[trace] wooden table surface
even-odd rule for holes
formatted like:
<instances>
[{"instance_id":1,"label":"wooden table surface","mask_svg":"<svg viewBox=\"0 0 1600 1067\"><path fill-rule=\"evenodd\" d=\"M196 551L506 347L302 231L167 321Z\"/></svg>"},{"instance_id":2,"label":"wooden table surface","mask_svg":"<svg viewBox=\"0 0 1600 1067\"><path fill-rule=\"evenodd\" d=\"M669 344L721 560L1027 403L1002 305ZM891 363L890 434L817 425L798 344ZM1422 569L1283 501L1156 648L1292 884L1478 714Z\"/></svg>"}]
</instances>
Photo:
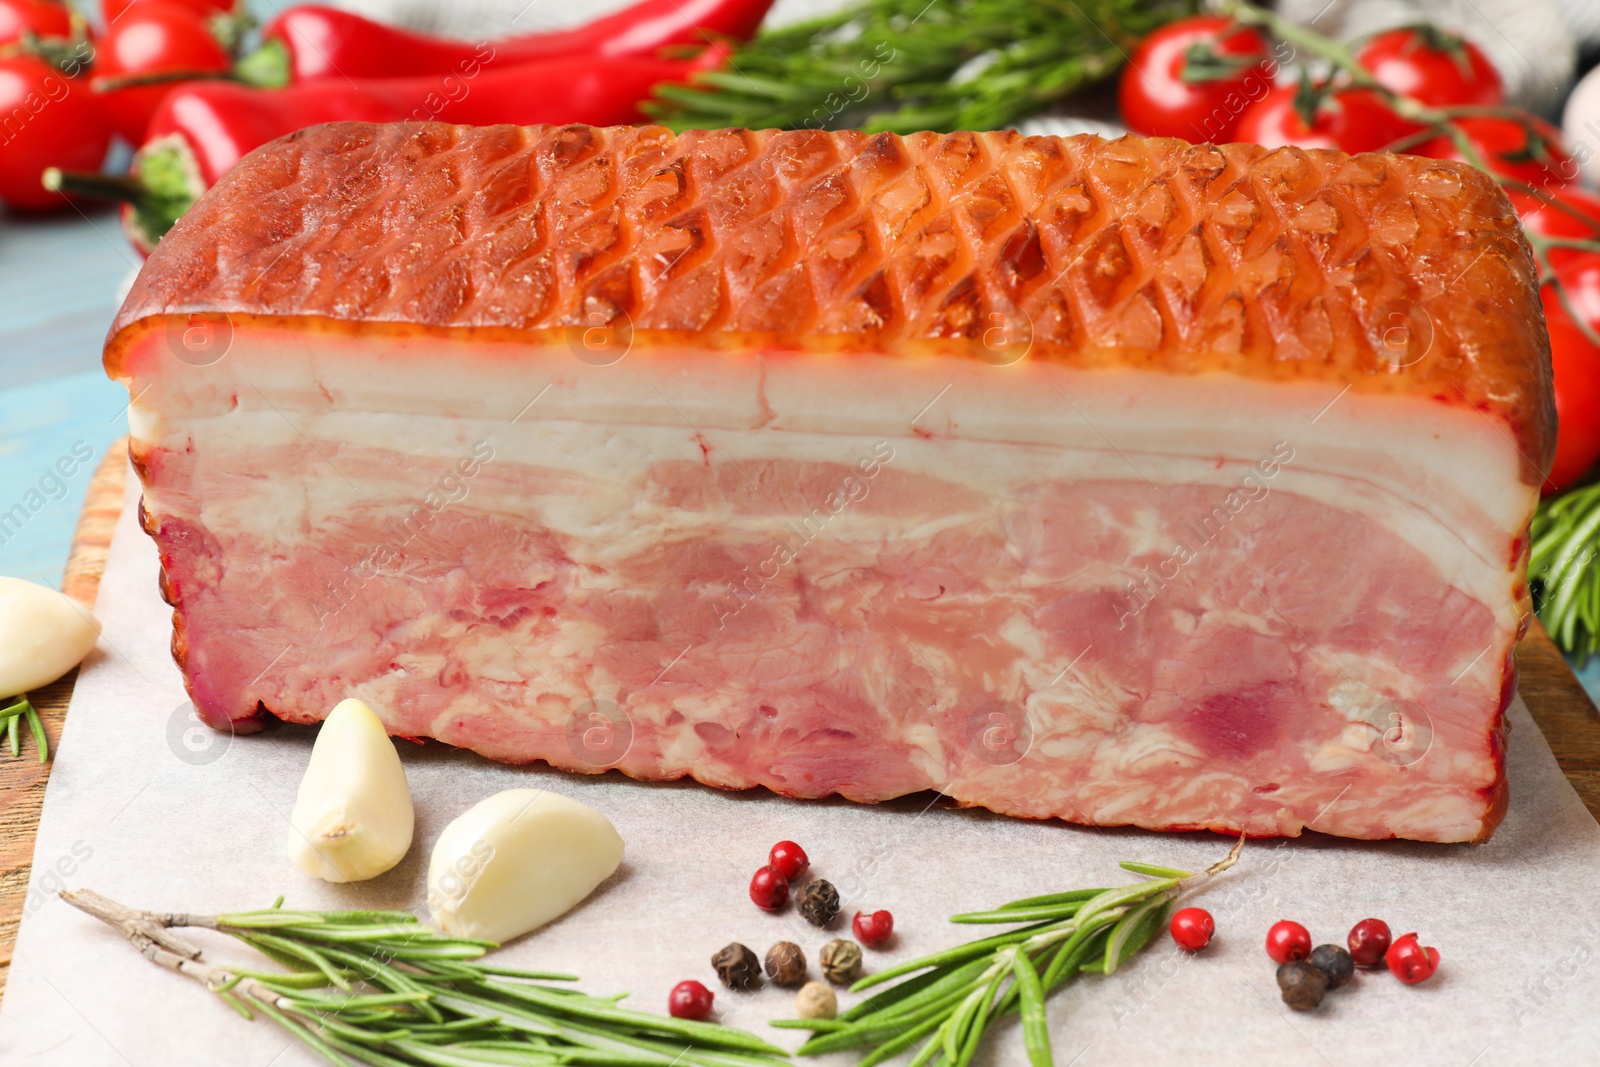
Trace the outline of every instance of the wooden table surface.
<instances>
[{"instance_id":1,"label":"wooden table surface","mask_svg":"<svg viewBox=\"0 0 1600 1067\"><path fill-rule=\"evenodd\" d=\"M1592 700L1536 619L1518 650L1520 693L1550 744L1560 766L1592 814L1600 820L1600 717ZM0 760L0 991L2 995L9 962L27 895L34 838L42 807L49 766L30 758ZM94 604L112 535L122 507L127 469L124 443L120 441L108 451L90 483L61 589L89 606ZM32 695L53 745L59 736L77 671ZM32 756L31 740L23 755Z\"/></svg>"}]
</instances>

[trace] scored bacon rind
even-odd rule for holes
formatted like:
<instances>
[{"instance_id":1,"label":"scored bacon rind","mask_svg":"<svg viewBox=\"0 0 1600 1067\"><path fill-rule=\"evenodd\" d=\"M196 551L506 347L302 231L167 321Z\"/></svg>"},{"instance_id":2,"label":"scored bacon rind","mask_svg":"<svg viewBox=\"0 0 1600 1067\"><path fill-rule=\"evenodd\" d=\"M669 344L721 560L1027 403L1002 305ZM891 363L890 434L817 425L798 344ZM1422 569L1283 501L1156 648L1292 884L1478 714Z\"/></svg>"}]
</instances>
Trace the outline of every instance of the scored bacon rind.
<instances>
[{"instance_id":1,"label":"scored bacon rind","mask_svg":"<svg viewBox=\"0 0 1600 1067\"><path fill-rule=\"evenodd\" d=\"M857 345L892 351L929 338L980 337L997 322L1031 335L1030 357L1076 364L1331 382L1365 391L1426 395L1503 420L1518 443L1528 484L1538 484L1553 454L1555 422L1548 351L1533 259L1507 198L1485 174L1459 163L1412 157L1130 138L1026 137L1010 132L900 135L805 131L669 131L661 127L470 127L344 123L305 129L250 154L179 222L149 261L112 326L105 359L109 374L121 375L120 333L144 318L200 311L517 333L623 321L646 338L658 331L692 331L700 342Z\"/></svg>"}]
</instances>

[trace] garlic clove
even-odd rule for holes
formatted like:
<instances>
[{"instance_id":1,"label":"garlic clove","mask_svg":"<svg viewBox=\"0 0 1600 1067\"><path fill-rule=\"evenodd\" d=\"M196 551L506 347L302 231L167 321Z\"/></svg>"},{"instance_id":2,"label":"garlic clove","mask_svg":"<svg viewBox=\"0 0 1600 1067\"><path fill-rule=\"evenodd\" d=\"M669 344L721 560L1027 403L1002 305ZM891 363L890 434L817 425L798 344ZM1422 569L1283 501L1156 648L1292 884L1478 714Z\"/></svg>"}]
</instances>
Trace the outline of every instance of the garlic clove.
<instances>
[{"instance_id":1,"label":"garlic clove","mask_svg":"<svg viewBox=\"0 0 1600 1067\"><path fill-rule=\"evenodd\" d=\"M502 791L480 802L448 825L433 849L428 876L428 902L435 926L448 935L502 943L554 920L580 902L619 867L624 843L607 817L584 804L540 789L524 788Z\"/></svg>"},{"instance_id":2,"label":"garlic clove","mask_svg":"<svg viewBox=\"0 0 1600 1067\"><path fill-rule=\"evenodd\" d=\"M17 696L51 683L75 667L95 645L102 625L88 609L54 589L13 577L0 577L0 698Z\"/></svg>"},{"instance_id":3,"label":"garlic clove","mask_svg":"<svg viewBox=\"0 0 1600 1067\"><path fill-rule=\"evenodd\" d=\"M299 870L326 881L341 883L368 880L394 867L410 848L414 827L414 812L409 788L399 756L380 719L364 702L347 698L335 707L320 728L292 815L288 840L290 859Z\"/></svg>"}]
</instances>

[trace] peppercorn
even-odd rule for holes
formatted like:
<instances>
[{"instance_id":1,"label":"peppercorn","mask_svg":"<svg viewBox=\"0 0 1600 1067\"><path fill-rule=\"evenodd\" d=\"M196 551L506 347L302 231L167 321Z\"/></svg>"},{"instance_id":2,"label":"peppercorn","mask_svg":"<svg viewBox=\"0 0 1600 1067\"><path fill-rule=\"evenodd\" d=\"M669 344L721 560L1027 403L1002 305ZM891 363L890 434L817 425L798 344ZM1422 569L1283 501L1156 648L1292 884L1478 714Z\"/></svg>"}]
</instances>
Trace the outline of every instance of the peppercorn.
<instances>
[{"instance_id":1,"label":"peppercorn","mask_svg":"<svg viewBox=\"0 0 1600 1067\"><path fill-rule=\"evenodd\" d=\"M833 1019L837 1013L837 999L832 989L822 982L813 981L805 984L798 993L796 999L796 1013L801 1019Z\"/></svg>"},{"instance_id":2,"label":"peppercorn","mask_svg":"<svg viewBox=\"0 0 1600 1067\"><path fill-rule=\"evenodd\" d=\"M1350 953L1342 947L1331 944L1323 944L1314 949L1307 961L1322 971L1327 979L1327 988L1331 990L1341 987L1353 976L1354 962Z\"/></svg>"},{"instance_id":3,"label":"peppercorn","mask_svg":"<svg viewBox=\"0 0 1600 1067\"><path fill-rule=\"evenodd\" d=\"M798 986L805 980L807 965L802 949L796 943L784 941L776 943L768 951L765 958L765 969L767 976L780 986Z\"/></svg>"},{"instance_id":4,"label":"peppercorn","mask_svg":"<svg viewBox=\"0 0 1600 1067\"><path fill-rule=\"evenodd\" d=\"M747 990L758 988L761 984L761 968L759 960L752 950L740 943L730 943L711 957L711 963L723 984L730 989Z\"/></svg>"},{"instance_id":5,"label":"peppercorn","mask_svg":"<svg viewBox=\"0 0 1600 1067\"><path fill-rule=\"evenodd\" d=\"M826 880L816 879L805 884L795 895L795 901L800 912L809 922L818 927L825 927L836 917L840 909L840 897L834 886Z\"/></svg>"},{"instance_id":6,"label":"peppercorn","mask_svg":"<svg viewBox=\"0 0 1600 1067\"><path fill-rule=\"evenodd\" d=\"M824 975L829 981L843 985L851 984L859 975L862 967L863 955L859 945L847 939L834 939L824 945L819 954L819 963Z\"/></svg>"},{"instance_id":7,"label":"peppercorn","mask_svg":"<svg viewBox=\"0 0 1600 1067\"><path fill-rule=\"evenodd\" d=\"M1328 978L1319 968L1303 960L1293 960L1281 964L1276 972L1283 1002L1294 1011L1306 1011L1316 1008L1322 1001L1328 985Z\"/></svg>"}]
</instances>

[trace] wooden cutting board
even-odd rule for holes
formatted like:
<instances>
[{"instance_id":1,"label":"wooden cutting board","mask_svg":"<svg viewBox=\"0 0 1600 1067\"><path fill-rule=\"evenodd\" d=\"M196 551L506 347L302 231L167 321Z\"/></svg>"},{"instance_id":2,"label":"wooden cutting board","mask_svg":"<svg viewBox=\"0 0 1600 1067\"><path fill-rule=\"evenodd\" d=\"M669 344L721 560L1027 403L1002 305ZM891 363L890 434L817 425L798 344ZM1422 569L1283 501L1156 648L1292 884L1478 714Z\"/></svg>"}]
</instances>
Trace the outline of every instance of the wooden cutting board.
<instances>
[{"instance_id":1,"label":"wooden cutting board","mask_svg":"<svg viewBox=\"0 0 1600 1067\"><path fill-rule=\"evenodd\" d=\"M1600 714L1537 619L1518 650L1521 694L1552 748L1557 761L1592 814L1600 820ZM19 759L0 753L0 995L3 991L10 958L27 893L35 836L41 812L50 764L39 764L29 738ZM112 536L123 505L127 465L125 440L111 446L91 481L66 568L62 590L87 605L94 604ZM59 736L77 671L32 695L53 746Z\"/></svg>"}]
</instances>

